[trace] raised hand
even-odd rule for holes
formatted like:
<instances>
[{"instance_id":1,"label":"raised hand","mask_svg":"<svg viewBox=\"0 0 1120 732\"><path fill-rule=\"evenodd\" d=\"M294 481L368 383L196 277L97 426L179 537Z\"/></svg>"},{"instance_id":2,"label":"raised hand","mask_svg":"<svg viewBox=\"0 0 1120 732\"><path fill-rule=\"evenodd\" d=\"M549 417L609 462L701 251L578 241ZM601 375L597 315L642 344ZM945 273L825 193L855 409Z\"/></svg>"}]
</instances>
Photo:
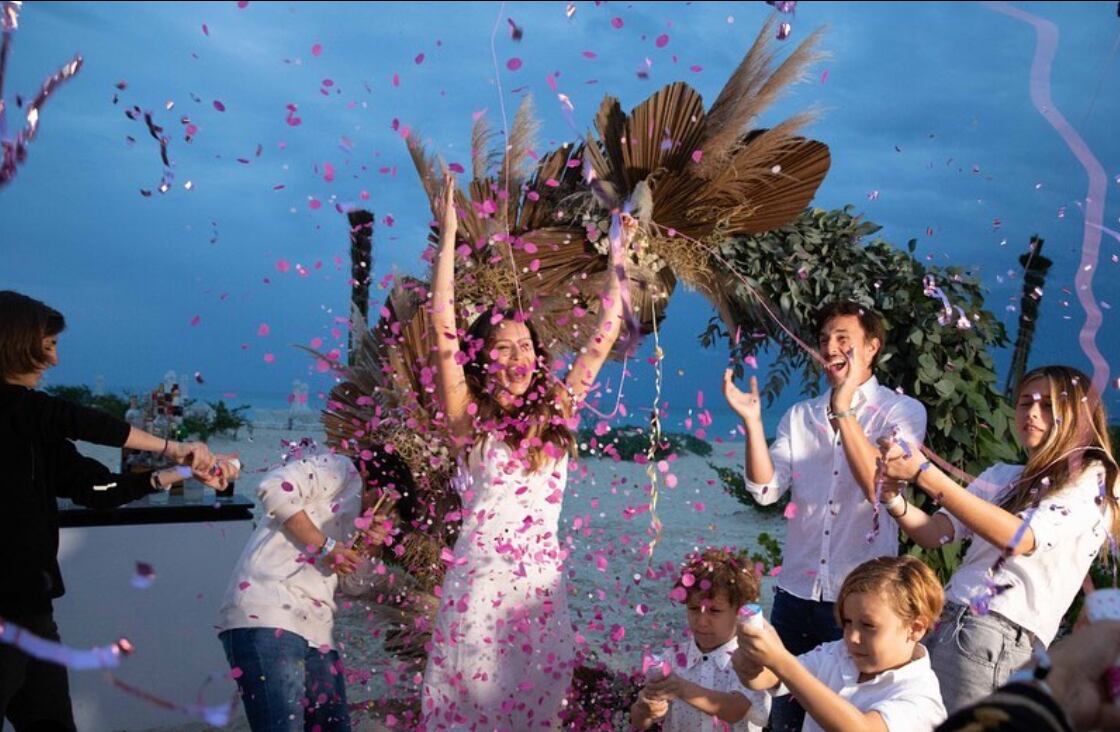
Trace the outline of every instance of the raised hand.
<instances>
[{"instance_id":1,"label":"raised hand","mask_svg":"<svg viewBox=\"0 0 1120 732\"><path fill-rule=\"evenodd\" d=\"M446 241L449 236L452 241L457 231L457 216L455 202L456 181L453 174L446 172L443 178L443 191L441 197L436 203L437 214L440 226L441 237Z\"/></svg>"},{"instance_id":2,"label":"raised hand","mask_svg":"<svg viewBox=\"0 0 1120 732\"><path fill-rule=\"evenodd\" d=\"M727 402L734 412L745 422L761 422L761 405L756 377L751 375L750 382L751 388L749 392L743 392L733 383L733 373L731 369L727 369L724 374L723 385L723 393Z\"/></svg>"}]
</instances>

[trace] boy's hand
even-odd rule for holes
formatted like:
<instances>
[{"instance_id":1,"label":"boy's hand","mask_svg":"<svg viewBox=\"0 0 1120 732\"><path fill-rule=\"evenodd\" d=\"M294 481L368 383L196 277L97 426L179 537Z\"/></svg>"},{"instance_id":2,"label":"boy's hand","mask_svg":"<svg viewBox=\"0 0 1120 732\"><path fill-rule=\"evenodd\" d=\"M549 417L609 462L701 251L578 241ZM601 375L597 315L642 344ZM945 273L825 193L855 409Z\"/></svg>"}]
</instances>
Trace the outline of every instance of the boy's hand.
<instances>
[{"instance_id":1,"label":"boy's hand","mask_svg":"<svg viewBox=\"0 0 1120 732\"><path fill-rule=\"evenodd\" d=\"M753 661L742 648L737 648L732 655L731 660L732 667L740 681L745 686L750 681L754 679L765 670L764 666Z\"/></svg>"},{"instance_id":2,"label":"boy's hand","mask_svg":"<svg viewBox=\"0 0 1120 732\"><path fill-rule=\"evenodd\" d=\"M346 547L340 541L332 551L323 558L324 565L333 573L341 575L347 575L354 572L363 558L354 550Z\"/></svg>"},{"instance_id":3,"label":"boy's hand","mask_svg":"<svg viewBox=\"0 0 1120 732\"><path fill-rule=\"evenodd\" d=\"M772 669L776 663L789 654L772 625L765 623L760 627L751 626L745 623L739 623L737 627L738 648L736 653L742 653L749 663Z\"/></svg>"},{"instance_id":4,"label":"boy's hand","mask_svg":"<svg viewBox=\"0 0 1120 732\"><path fill-rule=\"evenodd\" d=\"M639 704L644 706L653 721L659 720L667 715L669 708L669 701L658 698L652 698L645 687L639 692L638 699Z\"/></svg>"},{"instance_id":5,"label":"boy's hand","mask_svg":"<svg viewBox=\"0 0 1120 732\"><path fill-rule=\"evenodd\" d=\"M360 531L352 544L353 549L366 556L372 557L377 555L380 551L393 528L393 522L385 515L372 515L369 528Z\"/></svg>"},{"instance_id":6,"label":"boy's hand","mask_svg":"<svg viewBox=\"0 0 1120 732\"><path fill-rule=\"evenodd\" d=\"M643 692L653 699L661 700L667 703L683 695L685 681L679 677L676 673L670 673L669 675L661 679L649 681L644 688Z\"/></svg>"}]
</instances>

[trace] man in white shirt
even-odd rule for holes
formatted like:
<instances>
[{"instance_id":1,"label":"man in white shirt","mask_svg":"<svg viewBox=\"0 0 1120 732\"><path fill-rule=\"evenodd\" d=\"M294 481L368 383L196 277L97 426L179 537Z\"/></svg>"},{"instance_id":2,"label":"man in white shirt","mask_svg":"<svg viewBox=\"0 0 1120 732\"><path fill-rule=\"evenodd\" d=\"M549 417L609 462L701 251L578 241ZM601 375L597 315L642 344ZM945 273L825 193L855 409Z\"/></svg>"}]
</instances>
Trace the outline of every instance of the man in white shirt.
<instances>
[{"instance_id":1,"label":"man in white shirt","mask_svg":"<svg viewBox=\"0 0 1120 732\"><path fill-rule=\"evenodd\" d=\"M770 619L785 647L796 656L842 637L834 618L833 606L838 590L849 571L868 559L898 553L898 529L881 517L876 528L874 518L877 440L892 436L918 445L925 437L926 411L920 403L880 385L872 372L884 342L884 327L878 315L854 302L842 301L827 305L818 316L818 346L831 389L822 396L797 403L783 415L773 444L767 449L756 377L751 377L751 392L742 392L732 383L730 370L724 374L724 395L732 409L742 418L746 433L745 486L760 505L771 505L790 489L792 506L784 549L784 560ZM789 697L775 698L770 720L773 732L800 732L805 712Z\"/></svg>"}]
</instances>

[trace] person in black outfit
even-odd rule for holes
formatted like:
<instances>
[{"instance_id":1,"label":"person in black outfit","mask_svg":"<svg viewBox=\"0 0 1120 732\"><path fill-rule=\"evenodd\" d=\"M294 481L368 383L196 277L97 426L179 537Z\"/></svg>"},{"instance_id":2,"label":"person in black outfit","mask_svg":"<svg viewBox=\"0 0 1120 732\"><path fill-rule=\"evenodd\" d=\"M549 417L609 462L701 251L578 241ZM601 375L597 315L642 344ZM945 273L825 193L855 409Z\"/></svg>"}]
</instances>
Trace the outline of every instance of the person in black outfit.
<instances>
[{"instance_id":1,"label":"person in black outfit","mask_svg":"<svg viewBox=\"0 0 1120 732\"><path fill-rule=\"evenodd\" d=\"M0 623L9 621L45 639L60 641L51 602L65 593L57 558L59 527L56 498L66 498L89 508L104 509L120 506L184 478L176 469L117 475L95 460L80 455L71 439L158 453L190 466L195 477L212 486L223 486L226 478L211 474L214 458L204 444L169 441L134 428L119 418L34 390L45 370L58 363L57 340L66 323L62 315L39 301L12 291L0 291L0 461L5 473L0 486ZM66 668L29 657L13 645L0 642L0 720L7 718L17 730L74 730Z\"/></svg>"}]
</instances>

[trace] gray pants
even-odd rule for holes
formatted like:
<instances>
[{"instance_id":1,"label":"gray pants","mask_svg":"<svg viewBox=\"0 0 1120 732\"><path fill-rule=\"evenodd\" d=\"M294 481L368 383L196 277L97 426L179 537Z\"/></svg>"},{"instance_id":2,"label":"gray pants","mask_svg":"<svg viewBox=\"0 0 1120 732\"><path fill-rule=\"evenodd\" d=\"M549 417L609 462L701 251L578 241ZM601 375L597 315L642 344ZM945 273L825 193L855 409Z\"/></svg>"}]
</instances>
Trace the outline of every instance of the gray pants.
<instances>
[{"instance_id":1,"label":"gray pants","mask_svg":"<svg viewBox=\"0 0 1120 732\"><path fill-rule=\"evenodd\" d=\"M938 679L944 704L950 715L961 708L981 699L1003 685L1012 672L1031 658L1033 635L1005 618L993 613L982 615L973 614L968 607L947 602L935 630L925 642L930 653L931 665Z\"/></svg>"}]
</instances>

